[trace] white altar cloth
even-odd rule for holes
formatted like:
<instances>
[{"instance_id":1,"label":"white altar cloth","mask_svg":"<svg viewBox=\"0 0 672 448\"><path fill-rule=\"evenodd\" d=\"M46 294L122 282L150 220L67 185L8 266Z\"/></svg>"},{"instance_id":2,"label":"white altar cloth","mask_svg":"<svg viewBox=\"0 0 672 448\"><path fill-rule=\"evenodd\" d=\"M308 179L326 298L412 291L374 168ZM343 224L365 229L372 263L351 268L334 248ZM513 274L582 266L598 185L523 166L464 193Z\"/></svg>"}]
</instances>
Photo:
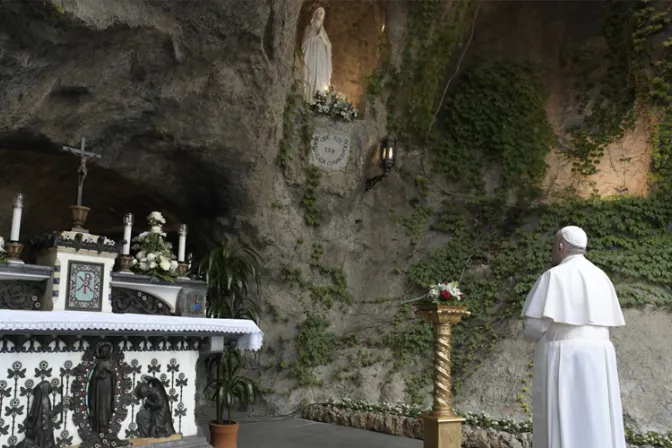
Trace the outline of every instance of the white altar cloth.
<instances>
[{"instance_id":1,"label":"white altar cloth","mask_svg":"<svg viewBox=\"0 0 672 448\"><path fill-rule=\"evenodd\" d=\"M244 350L258 351L261 347L263 342L263 333L253 321L236 319L218 319L175 316L105 313L97 312L71 311L42 311L0 310L0 332L89 332L126 333L130 332L149 333L160 335L173 334L183 336L195 335L202 336L208 336L241 335L238 341L237 348Z\"/></svg>"}]
</instances>

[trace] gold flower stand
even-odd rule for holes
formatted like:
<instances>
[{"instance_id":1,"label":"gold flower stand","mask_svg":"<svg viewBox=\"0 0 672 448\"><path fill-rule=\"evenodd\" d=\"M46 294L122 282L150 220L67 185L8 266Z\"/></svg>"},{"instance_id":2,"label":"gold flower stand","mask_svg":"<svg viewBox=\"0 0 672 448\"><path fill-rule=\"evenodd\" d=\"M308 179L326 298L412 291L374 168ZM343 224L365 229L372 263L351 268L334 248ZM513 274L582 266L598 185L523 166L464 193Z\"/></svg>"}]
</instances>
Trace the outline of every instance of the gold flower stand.
<instances>
[{"instance_id":1,"label":"gold flower stand","mask_svg":"<svg viewBox=\"0 0 672 448\"><path fill-rule=\"evenodd\" d=\"M451 326L458 323L463 317L471 315L466 307L429 303L421 303L416 306L416 314L425 321L433 325L435 338L434 357L434 376L433 405L432 409L424 418L424 448L460 448L462 443L462 427L463 419L455 415L451 403Z\"/></svg>"}]
</instances>

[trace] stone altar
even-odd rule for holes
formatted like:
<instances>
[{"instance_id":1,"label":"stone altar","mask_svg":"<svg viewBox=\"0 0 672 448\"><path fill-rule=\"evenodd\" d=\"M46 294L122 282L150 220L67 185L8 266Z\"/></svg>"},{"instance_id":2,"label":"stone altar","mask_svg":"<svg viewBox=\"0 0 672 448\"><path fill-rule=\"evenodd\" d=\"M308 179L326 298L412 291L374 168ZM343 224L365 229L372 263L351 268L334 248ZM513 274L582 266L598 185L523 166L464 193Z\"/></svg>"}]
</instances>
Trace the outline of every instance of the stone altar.
<instances>
[{"instance_id":1,"label":"stone altar","mask_svg":"<svg viewBox=\"0 0 672 448\"><path fill-rule=\"evenodd\" d=\"M80 230L53 233L35 239L31 245L38 251L37 264L0 264L0 365L6 368L0 378L0 406L4 411L0 419L0 446L11 448L30 446L36 448L66 447L78 445L85 448L115 447L163 442L165 438L147 438L147 434L166 435L166 430L154 431L138 427L146 412L162 412L164 428L171 428L168 415L177 434L168 438L174 446L184 437L202 447L205 443L199 435L195 417L196 397L202 392L195 389L198 358L203 351L219 350L234 346L243 350L260 350L264 333L250 320L205 319L205 282L181 279L173 283L151 277L113 272L114 262L123 244ZM166 395L159 410L150 409L158 389L145 390L138 396L133 393L144 378L148 384L161 385ZM31 422L46 412L53 413L50 428L36 434ZM36 407L35 396L38 392L43 403Z\"/></svg>"}]
</instances>

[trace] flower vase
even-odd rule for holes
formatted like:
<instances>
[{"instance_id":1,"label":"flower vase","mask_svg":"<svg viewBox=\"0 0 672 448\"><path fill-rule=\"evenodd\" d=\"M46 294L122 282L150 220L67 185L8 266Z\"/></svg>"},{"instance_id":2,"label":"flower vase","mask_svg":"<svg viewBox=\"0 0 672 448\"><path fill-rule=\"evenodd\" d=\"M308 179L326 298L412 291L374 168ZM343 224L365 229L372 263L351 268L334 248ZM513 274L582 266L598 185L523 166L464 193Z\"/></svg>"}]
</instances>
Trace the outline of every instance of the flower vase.
<instances>
[{"instance_id":1,"label":"flower vase","mask_svg":"<svg viewBox=\"0 0 672 448\"><path fill-rule=\"evenodd\" d=\"M434 353L433 404L432 410L424 417L424 448L460 448L462 439L461 432L463 419L455 415L451 402L452 397L451 386L451 326L458 323L462 318L471 315L465 306L458 306L428 302L423 302L415 306L416 315L426 322L432 324L435 337Z\"/></svg>"}]
</instances>

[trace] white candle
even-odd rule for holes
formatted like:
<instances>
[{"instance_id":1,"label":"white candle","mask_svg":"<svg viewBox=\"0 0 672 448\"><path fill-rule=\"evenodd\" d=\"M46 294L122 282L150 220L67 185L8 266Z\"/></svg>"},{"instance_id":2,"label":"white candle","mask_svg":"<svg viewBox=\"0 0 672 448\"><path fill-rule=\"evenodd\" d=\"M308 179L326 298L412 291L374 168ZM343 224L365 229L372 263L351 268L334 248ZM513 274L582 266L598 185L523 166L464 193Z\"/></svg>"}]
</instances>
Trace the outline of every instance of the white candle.
<instances>
[{"instance_id":1,"label":"white candle","mask_svg":"<svg viewBox=\"0 0 672 448\"><path fill-rule=\"evenodd\" d=\"M178 257L178 262L182 263L185 261L186 239L188 229L186 224L182 224L179 229L179 234Z\"/></svg>"},{"instance_id":2,"label":"white candle","mask_svg":"<svg viewBox=\"0 0 672 448\"><path fill-rule=\"evenodd\" d=\"M10 241L15 242L19 242L22 212L23 204L23 195L19 193L15 198L13 204L13 213L11 229L10 237Z\"/></svg>"},{"instance_id":3,"label":"white candle","mask_svg":"<svg viewBox=\"0 0 672 448\"><path fill-rule=\"evenodd\" d=\"M122 255L130 255L131 240L132 232L132 227L134 220L133 214L127 213L124 217L124 222L125 226L124 229L124 236L123 238L125 241L122 251Z\"/></svg>"}]
</instances>

